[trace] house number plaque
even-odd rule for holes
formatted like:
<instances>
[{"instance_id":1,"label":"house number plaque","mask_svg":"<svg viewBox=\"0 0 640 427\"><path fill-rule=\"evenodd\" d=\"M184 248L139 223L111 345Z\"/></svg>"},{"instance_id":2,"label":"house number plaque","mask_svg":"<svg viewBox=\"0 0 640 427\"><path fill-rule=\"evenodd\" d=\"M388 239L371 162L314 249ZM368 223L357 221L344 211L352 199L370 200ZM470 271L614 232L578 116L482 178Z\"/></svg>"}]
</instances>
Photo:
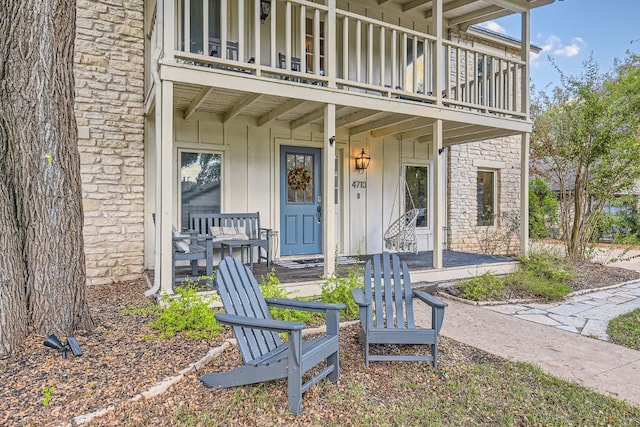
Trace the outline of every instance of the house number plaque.
<instances>
[{"instance_id":1,"label":"house number plaque","mask_svg":"<svg viewBox=\"0 0 640 427\"><path fill-rule=\"evenodd\" d=\"M355 189L366 189L367 185L367 182L365 181L361 181L355 180L357 181L353 181L352 186Z\"/></svg>"}]
</instances>

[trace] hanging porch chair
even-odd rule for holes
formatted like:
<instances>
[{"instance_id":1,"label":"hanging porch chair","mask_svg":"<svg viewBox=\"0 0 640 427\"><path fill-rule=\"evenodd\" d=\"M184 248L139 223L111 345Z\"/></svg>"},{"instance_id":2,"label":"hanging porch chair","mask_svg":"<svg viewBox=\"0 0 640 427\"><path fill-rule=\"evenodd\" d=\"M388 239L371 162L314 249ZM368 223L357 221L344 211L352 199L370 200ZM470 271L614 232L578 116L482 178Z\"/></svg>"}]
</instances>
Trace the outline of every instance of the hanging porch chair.
<instances>
[{"instance_id":1,"label":"hanging porch chair","mask_svg":"<svg viewBox=\"0 0 640 427\"><path fill-rule=\"evenodd\" d=\"M408 252L418 254L418 248L416 230L417 221L420 213L420 209L416 208L410 187L407 182L404 176L402 162L400 162L399 175L391 210L392 214L396 205L396 201L400 201L400 188L403 187L412 208L401 214L392 224L390 219L390 224L385 232L383 236L385 248L390 251L401 252ZM399 158L403 159L403 142L401 137L399 141Z\"/></svg>"},{"instance_id":2,"label":"hanging porch chair","mask_svg":"<svg viewBox=\"0 0 640 427\"><path fill-rule=\"evenodd\" d=\"M417 247L416 226L417 220L420 210L415 208L413 208L406 212L390 225L384 234L385 247L389 250L400 252L408 252L417 253L418 251Z\"/></svg>"}]
</instances>

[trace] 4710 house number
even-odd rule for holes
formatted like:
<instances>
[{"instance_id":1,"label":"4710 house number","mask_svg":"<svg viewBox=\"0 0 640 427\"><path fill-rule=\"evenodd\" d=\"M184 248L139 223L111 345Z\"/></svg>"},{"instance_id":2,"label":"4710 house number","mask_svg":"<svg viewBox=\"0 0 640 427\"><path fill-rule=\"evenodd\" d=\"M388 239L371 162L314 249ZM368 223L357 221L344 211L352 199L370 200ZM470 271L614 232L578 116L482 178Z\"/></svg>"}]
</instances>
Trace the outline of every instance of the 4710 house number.
<instances>
[{"instance_id":1,"label":"4710 house number","mask_svg":"<svg viewBox=\"0 0 640 427\"><path fill-rule=\"evenodd\" d=\"M352 187L355 189L366 189L367 185L367 182L365 181L359 181L357 180L352 182Z\"/></svg>"}]
</instances>

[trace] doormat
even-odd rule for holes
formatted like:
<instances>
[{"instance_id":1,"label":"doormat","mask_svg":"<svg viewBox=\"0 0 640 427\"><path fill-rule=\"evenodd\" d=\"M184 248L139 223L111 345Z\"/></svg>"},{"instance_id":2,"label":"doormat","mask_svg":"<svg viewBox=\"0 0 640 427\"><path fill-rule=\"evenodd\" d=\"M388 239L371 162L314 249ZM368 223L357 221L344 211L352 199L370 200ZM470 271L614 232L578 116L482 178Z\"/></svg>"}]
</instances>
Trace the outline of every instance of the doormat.
<instances>
[{"instance_id":1,"label":"doormat","mask_svg":"<svg viewBox=\"0 0 640 427\"><path fill-rule=\"evenodd\" d=\"M321 258L314 258L291 260L283 260L275 261L274 263L280 266L292 269L296 269L314 267L319 267L324 266L324 258L320 257ZM338 265L344 265L357 264L363 261L359 261L355 258L347 256L338 256L337 261Z\"/></svg>"}]
</instances>

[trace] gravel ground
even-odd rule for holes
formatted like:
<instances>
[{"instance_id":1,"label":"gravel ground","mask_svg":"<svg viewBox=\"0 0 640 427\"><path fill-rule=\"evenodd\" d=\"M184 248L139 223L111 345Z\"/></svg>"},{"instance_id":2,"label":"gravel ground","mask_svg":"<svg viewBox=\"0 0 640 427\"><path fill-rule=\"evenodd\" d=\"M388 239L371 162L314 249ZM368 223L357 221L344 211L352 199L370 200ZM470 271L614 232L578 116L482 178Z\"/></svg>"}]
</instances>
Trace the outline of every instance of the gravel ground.
<instances>
[{"instance_id":1,"label":"gravel ground","mask_svg":"<svg viewBox=\"0 0 640 427\"><path fill-rule=\"evenodd\" d=\"M167 377L172 376L205 356L210 349L221 344L231 334L227 330L217 339L193 341L180 336L167 340L153 339L159 334L148 326L151 317L126 315L119 311L133 306L144 307L149 301L142 295L145 290L144 281L89 287L88 292L89 304L97 326L92 332L79 332L75 335L85 355L78 357L69 356L63 360L57 351L43 346L44 337L33 335L9 357L0 362L0 426L58 425L75 417L113 405L116 409L93 421L94 425L166 425L167 418L174 419L195 405L224 413L227 400L242 398L243 389L225 390L208 390L199 383L200 373L191 373L160 397L134 402L128 401ZM391 364L373 364L367 371L363 369L362 350L356 343L356 328L350 327L341 332L341 383L343 388L354 382L373 379L379 389L383 389ZM572 286L581 289L614 284L640 277L637 272L587 263L579 267L580 274ZM470 347L444 338L440 350L441 365L488 360L493 357ZM207 365L206 370L226 369L240 363L239 353L232 347L224 352L222 357ZM311 415L326 411L327 400L310 392L305 395L305 414ZM282 402L282 416L286 418L286 386L269 388L269 398ZM429 364L413 364L418 366L413 374L427 382L434 374ZM231 418L224 425L242 425L248 420ZM338 406L328 417L340 416Z\"/></svg>"}]
</instances>

